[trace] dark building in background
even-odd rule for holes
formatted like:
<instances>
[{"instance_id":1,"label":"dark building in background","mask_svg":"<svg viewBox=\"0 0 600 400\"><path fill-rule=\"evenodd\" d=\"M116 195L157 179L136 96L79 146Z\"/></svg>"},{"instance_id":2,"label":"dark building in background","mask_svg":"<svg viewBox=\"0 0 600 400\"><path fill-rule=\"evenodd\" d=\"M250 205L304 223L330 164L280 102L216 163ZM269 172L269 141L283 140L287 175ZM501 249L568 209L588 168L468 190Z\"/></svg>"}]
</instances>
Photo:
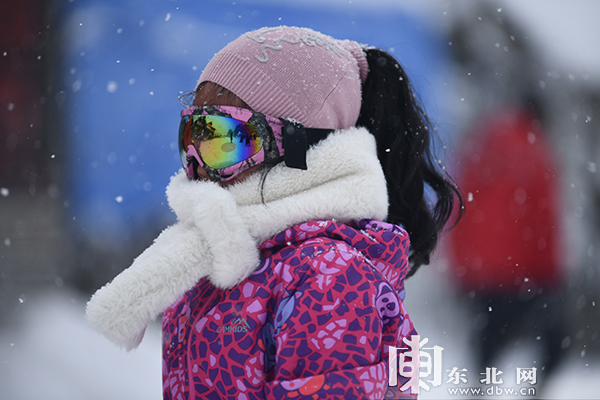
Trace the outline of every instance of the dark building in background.
<instances>
[{"instance_id":1,"label":"dark building in background","mask_svg":"<svg viewBox=\"0 0 600 400\"><path fill-rule=\"evenodd\" d=\"M39 181L43 169L44 155L47 144L44 136L46 95L45 91L46 81L46 65L47 61L45 46L48 42L48 32L45 26L45 1L6 1L0 4L0 65L0 166L2 173L0 177L0 186L17 190L33 188Z\"/></svg>"},{"instance_id":2,"label":"dark building in background","mask_svg":"<svg viewBox=\"0 0 600 400\"><path fill-rule=\"evenodd\" d=\"M60 59L60 51L56 37L51 1L21 0L0 2L0 313L18 302L24 287L40 284L61 283L57 269L60 264L65 265L67 246L64 238L63 197L60 178L61 165L55 155L61 140L59 109L62 99L57 73Z\"/></svg>"}]
</instances>

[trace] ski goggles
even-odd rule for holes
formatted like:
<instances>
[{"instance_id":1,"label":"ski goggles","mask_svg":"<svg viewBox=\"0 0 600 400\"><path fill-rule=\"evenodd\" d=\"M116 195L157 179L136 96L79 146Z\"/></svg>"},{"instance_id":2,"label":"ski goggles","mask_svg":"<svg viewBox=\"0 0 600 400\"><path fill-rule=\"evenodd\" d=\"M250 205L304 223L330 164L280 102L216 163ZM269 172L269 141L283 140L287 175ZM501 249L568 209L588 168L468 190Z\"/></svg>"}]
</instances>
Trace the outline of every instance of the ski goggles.
<instances>
[{"instance_id":1,"label":"ski goggles","mask_svg":"<svg viewBox=\"0 0 600 400\"><path fill-rule=\"evenodd\" d=\"M299 123L273 117L247 109L229 106L193 106L182 111L179 132L179 150L183 166L189 179L198 179L197 169L199 165L213 180L224 181L231 180L250 168L263 163L283 159L288 167L306 169L306 152L309 146L323 139L334 130L305 128Z\"/></svg>"}]
</instances>

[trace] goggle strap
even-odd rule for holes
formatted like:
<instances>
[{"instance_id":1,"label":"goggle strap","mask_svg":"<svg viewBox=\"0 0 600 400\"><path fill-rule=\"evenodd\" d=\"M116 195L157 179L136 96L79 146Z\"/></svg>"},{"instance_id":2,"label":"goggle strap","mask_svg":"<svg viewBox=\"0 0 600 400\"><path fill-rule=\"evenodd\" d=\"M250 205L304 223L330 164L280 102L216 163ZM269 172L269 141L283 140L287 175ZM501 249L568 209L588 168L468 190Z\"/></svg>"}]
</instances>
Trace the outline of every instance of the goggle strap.
<instances>
[{"instance_id":1,"label":"goggle strap","mask_svg":"<svg viewBox=\"0 0 600 400\"><path fill-rule=\"evenodd\" d=\"M285 120L282 120L284 125L283 130L284 161L287 167L307 170L306 157L306 153L309 147L317 143L328 136L333 130L328 129L306 128L302 125L298 123Z\"/></svg>"}]
</instances>

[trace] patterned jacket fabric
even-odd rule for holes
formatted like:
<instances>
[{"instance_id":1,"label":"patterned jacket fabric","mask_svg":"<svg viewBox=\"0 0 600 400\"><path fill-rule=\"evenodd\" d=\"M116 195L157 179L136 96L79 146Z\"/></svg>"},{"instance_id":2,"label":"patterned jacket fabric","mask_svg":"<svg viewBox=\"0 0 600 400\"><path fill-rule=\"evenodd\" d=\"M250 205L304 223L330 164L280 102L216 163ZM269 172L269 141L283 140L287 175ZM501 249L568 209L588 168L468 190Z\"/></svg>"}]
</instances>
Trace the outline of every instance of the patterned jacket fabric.
<instances>
[{"instance_id":1,"label":"patterned jacket fabric","mask_svg":"<svg viewBox=\"0 0 600 400\"><path fill-rule=\"evenodd\" d=\"M266 240L259 246L261 262L257 270L236 287L224 290L215 287L208 278L204 278L163 313L163 378L165 399L322 399L328 398L351 399L399 398L403 395L396 390L404 384L400 376L398 387L388 387L388 346L403 347L402 339L416 333L404 306L404 278L408 270L409 235L399 226L373 220L365 220L344 224L329 220L308 222L294 226Z\"/></svg>"}]
</instances>

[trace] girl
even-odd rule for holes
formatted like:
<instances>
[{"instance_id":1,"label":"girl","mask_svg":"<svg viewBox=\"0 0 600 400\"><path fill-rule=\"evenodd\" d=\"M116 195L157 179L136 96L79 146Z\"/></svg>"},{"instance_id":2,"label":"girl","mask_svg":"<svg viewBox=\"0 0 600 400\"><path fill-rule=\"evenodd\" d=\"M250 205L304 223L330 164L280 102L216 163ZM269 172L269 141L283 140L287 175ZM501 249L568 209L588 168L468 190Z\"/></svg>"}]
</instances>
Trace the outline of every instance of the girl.
<instances>
[{"instance_id":1,"label":"girl","mask_svg":"<svg viewBox=\"0 0 600 400\"><path fill-rule=\"evenodd\" d=\"M215 55L201 75L192 106L182 111L179 140L184 170L172 178L167 190L168 201L179 221L167 230L126 270L93 296L86 311L91 324L114 342L130 350L140 343L147 323L163 311L163 371L165 399L359 398L370 399L414 394L419 382L388 376L389 345L400 349L415 331L403 305L404 279L430 260L439 232L450 216L454 195L461 199L457 190L436 168L431 156L427 118L416 102L405 72L388 53L349 41L340 41L306 28L265 28L242 35ZM423 190L426 183L436 194L435 205L430 208Z\"/></svg>"}]
</instances>

